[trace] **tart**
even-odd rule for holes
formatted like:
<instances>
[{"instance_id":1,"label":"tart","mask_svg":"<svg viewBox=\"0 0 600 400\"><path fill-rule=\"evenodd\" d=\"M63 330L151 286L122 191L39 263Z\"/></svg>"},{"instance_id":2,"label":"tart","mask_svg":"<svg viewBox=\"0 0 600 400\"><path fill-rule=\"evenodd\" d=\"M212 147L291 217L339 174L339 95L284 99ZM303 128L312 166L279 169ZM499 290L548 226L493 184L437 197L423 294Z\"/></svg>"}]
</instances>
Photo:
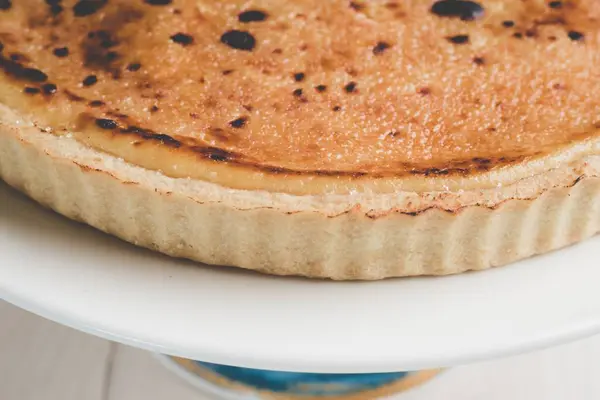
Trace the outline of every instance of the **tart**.
<instances>
[{"instance_id":1,"label":"tart","mask_svg":"<svg viewBox=\"0 0 600 400\"><path fill-rule=\"evenodd\" d=\"M178 257L278 274L340 279L377 279L400 276L449 274L498 266L578 242L600 232L600 5L596 0L546 1L376 0L217 1L205 0L0 0L0 177L44 205L132 243Z\"/></svg>"}]
</instances>

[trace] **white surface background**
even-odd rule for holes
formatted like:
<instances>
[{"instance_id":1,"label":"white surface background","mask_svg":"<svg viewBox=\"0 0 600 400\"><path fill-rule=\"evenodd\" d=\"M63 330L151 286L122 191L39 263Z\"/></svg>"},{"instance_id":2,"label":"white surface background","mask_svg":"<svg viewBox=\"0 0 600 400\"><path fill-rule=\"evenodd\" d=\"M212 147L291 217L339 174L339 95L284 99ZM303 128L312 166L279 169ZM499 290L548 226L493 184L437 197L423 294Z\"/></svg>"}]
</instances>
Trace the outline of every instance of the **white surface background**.
<instances>
[{"instance_id":1,"label":"white surface background","mask_svg":"<svg viewBox=\"0 0 600 400\"><path fill-rule=\"evenodd\" d=\"M168 372L149 353L116 344L81 333L45 320L0 301L0 400L209 400ZM525 355L454 368L424 386L397 397L402 400L600 400L600 336L548 350Z\"/></svg>"}]
</instances>

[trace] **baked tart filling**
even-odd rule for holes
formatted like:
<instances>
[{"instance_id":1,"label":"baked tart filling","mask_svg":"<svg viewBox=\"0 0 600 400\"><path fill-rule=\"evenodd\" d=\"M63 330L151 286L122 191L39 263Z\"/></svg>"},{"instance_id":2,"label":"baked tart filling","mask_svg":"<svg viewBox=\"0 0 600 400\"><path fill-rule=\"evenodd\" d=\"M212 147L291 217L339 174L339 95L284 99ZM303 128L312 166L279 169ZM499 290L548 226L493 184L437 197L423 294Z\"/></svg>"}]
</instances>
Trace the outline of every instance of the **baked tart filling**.
<instances>
[{"instance_id":1,"label":"baked tart filling","mask_svg":"<svg viewBox=\"0 0 600 400\"><path fill-rule=\"evenodd\" d=\"M52 135L68 135L93 148L170 177L199 179L232 188L298 194L451 190L496 187L496 172L511 169L514 181L598 152L600 117L600 3L594 0L564 1L388 1L305 0L297 1L97 0L0 0L0 102L30 117L39 128Z\"/></svg>"}]
</instances>

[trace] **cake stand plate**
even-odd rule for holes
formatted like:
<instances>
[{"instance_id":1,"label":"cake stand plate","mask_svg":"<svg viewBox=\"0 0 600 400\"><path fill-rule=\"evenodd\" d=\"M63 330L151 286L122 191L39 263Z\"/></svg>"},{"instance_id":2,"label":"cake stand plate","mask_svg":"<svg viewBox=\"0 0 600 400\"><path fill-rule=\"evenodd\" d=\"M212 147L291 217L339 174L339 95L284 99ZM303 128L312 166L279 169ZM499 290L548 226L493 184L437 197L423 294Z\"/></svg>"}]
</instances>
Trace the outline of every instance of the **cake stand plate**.
<instances>
[{"instance_id":1,"label":"cake stand plate","mask_svg":"<svg viewBox=\"0 0 600 400\"><path fill-rule=\"evenodd\" d=\"M0 182L0 297L34 313L80 330L155 352L221 364L286 371L330 373L359 373L409 371L441 367L517 353L553 345L600 332L600 236L570 248L494 270L440 278L417 278L355 283L272 277L230 268L202 266L189 261L173 259L135 247L46 210Z\"/></svg>"}]
</instances>

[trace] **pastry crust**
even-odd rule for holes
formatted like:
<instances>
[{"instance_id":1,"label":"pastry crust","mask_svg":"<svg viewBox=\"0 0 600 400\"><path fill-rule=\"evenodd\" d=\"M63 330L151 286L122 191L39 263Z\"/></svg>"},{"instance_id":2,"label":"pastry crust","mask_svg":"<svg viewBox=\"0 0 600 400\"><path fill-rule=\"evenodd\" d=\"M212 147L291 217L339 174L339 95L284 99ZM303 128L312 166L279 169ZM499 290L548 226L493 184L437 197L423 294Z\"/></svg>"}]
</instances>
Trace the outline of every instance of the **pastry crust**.
<instances>
[{"instance_id":1,"label":"pastry crust","mask_svg":"<svg viewBox=\"0 0 600 400\"><path fill-rule=\"evenodd\" d=\"M87 147L67 135L59 137L42 131L24 117L0 105L0 177L41 203L70 218L81 221L135 244L157 250L169 255L217 265L229 265L280 275L296 275L343 280L369 280L400 276L450 274L493 267L566 246L600 232L600 155L591 155L529 178L492 189L455 192L401 192L390 195L375 194L299 196L282 193L237 190L202 181L173 178L129 164L122 160Z\"/></svg>"},{"instance_id":2,"label":"pastry crust","mask_svg":"<svg viewBox=\"0 0 600 400\"><path fill-rule=\"evenodd\" d=\"M24 0L0 7L0 178L60 213L141 246L210 264L235 266L274 274L339 279L379 279L398 276L442 275L489 268L566 246L600 231L600 123L598 119L600 84L600 3L596 0L548 1L431 1L261 0L133 2L127 0L47 2Z\"/></svg>"}]
</instances>

